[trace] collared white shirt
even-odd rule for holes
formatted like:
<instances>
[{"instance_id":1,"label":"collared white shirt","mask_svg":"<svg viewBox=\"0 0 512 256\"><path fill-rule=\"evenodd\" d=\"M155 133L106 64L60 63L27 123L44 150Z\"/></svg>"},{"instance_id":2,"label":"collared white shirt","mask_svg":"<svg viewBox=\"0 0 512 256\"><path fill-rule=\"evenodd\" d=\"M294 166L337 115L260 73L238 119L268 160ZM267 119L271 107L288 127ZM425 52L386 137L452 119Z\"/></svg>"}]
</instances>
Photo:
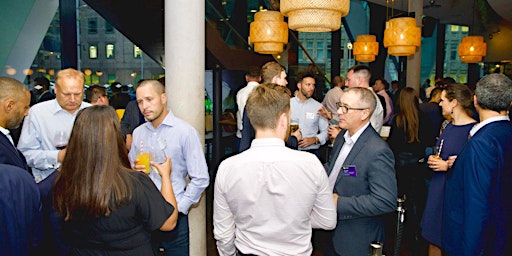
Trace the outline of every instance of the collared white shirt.
<instances>
[{"instance_id":1,"label":"collared white shirt","mask_svg":"<svg viewBox=\"0 0 512 256\"><path fill-rule=\"evenodd\" d=\"M243 128L243 115L245 106L249 95L253 90L255 87L259 85L259 83L257 82L252 81L247 83L247 85L243 88L239 90L236 96L236 102L238 107L237 116L237 129L236 136L241 139L242 134L241 132Z\"/></svg>"},{"instance_id":2,"label":"collared white shirt","mask_svg":"<svg viewBox=\"0 0 512 256\"><path fill-rule=\"evenodd\" d=\"M346 131L343 136L344 136L345 142L342 147L338 156L331 172L329 176L329 184L332 190L334 190L335 183L346 158L350 152L356 142L365 129L369 126L369 122L360 129L352 136L350 136L349 131Z\"/></svg>"},{"instance_id":3,"label":"collared white shirt","mask_svg":"<svg viewBox=\"0 0 512 256\"><path fill-rule=\"evenodd\" d=\"M311 238L312 228L333 229L336 224L336 213L332 191L329 187L326 173L320 161L312 154L286 148L282 139L273 138L253 139L251 146L248 150L224 160L220 165L216 176L214 198L214 235L217 242L217 248L220 255L234 255L237 247L243 254L268 255L311 255L312 251Z\"/></svg>"},{"instance_id":4,"label":"collared white shirt","mask_svg":"<svg viewBox=\"0 0 512 256\"><path fill-rule=\"evenodd\" d=\"M382 127L384 118L383 111L384 113L382 105L380 104L380 100L377 95L373 90L371 87L366 88L369 89L374 95L376 99L376 105L375 109L372 114L372 116L370 118L370 122L372 126L376 131L379 134Z\"/></svg>"},{"instance_id":5,"label":"collared white shirt","mask_svg":"<svg viewBox=\"0 0 512 256\"><path fill-rule=\"evenodd\" d=\"M498 121L510 121L509 117L507 116L495 116L497 117L492 117L485 120L475 125L470 131L470 136L474 136L481 128L490 123Z\"/></svg>"},{"instance_id":6,"label":"collared white shirt","mask_svg":"<svg viewBox=\"0 0 512 256\"><path fill-rule=\"evenodd\" d=\"M57 159L59 150L54 146L54 136L58 131L62 131L66 132L69 139L76 116L81 109L92 105L88 103L82 102L79 109L72 114L62 108L59 104L56 99L51 100L39 103L30 108L28 116L25 119L18 144L18 148L24 155L27 161L28 166L32 167L32 171L36 182L40 182L61 166Z\"/></svg>"}]
</instances>

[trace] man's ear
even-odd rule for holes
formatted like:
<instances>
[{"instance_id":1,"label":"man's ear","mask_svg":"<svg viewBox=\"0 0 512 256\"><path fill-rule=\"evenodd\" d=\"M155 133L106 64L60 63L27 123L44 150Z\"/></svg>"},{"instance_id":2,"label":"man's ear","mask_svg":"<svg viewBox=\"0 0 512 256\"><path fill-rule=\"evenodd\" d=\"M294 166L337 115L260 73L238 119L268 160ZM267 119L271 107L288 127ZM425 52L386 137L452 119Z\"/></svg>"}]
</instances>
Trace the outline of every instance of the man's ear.
<instances>
[{"instance_id":1,"label":"man's ear","mask_svg":"<svg viewBox=\"0 0 512 256\"><path fill-rule=\"evenodd\" d=\"M371 113L370 109L366 109L362 110L363 114L362 113L361 120L371 119L370 118Z\"/></svg>"},{"instance_id":2,"label":"man's ear","mask_svg":"<svg viewBox=\"0 0 512 256\"><path fill-rule=\"evenodd\" d=\"M11 112L14 108L15 107L15 103L14 99L10 98L6 99L3 103L3 107L5 112L7 113Z\"/></svg>"},{"instance_id":3,"label":"man's ear","mask_svg":"<svg viewBox=\"0 0 512 256\"><path fill-rule=\"evenodd\" d=\"M163 102L165 106L167 102L167 97L166 93L162 93L160 97L161 97L162 104Z\"/></svg>"}]
</instances>

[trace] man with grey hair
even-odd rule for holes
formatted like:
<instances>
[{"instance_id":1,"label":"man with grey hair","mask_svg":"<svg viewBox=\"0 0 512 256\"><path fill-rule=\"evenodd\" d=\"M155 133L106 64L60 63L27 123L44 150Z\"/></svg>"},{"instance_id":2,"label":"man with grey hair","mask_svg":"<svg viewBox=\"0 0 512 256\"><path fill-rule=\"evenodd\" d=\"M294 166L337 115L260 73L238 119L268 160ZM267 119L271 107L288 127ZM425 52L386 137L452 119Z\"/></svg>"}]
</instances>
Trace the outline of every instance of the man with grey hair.
<instances>
[{"instance_id":1,"label":"man with grey hair","mask_svg":"<svg viewBox=\"0 0 512 256\"><path fill-rule=\"evenodd\" d=\"M344 91L339 103L337 112L339 119L339 125L342 129L335 140L329 161L325 166L333 192L337 198L337 210L338 222L332 237L332 245L333 255L368 255L369 245L372 241L384 241L384 229L382 215L394 211L396 203L397 189L394 166L394 157L390 148L370 124L370 118L377 102L373 92L365 88L357 87L351 87Z\"/></svg>"},{"instance_id":2,"label":"man with grey hair","mask_svg":"<svg viewBox=\"0 0 512 256\"><path fill-rule=\"evenodd\" d=\"M506 113L512 102L512 80L502 74L490 74L480 79L476 86L474 104L481 121L470 130L470 139L459 154L450 172L447 174L445 198L443 232L443 241L444 249L451 255L509 255L512 248L512 201L509 197L512 193L512 125Z\"/></svg>"},{"instance_id":3,"label":"man with grey hair","mask_svg":"<svg viewBox=\"0 0 512 256\"><path fill-rule=\"evenodd\" d=\"M27 117L30 106L30 92L22 83L12 78L4 77L0 77L0 139L0 164L7 164L17 166L28 171L29 169L27 165L26 160L22 153L16 149L13 139L10 134L9 129L15 129L19 127L26 115Z\"/></svg>"}]
</instances>

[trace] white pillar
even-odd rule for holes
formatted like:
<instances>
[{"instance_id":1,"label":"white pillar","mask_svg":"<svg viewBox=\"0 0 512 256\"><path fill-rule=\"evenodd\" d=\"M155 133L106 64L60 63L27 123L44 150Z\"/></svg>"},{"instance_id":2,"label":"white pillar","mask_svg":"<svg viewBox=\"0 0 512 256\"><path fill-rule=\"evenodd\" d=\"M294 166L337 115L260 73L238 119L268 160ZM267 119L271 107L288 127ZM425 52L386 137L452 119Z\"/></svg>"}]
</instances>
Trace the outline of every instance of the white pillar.
<instances>
[{"instance_id":1,"label":"white pillar","mask_svg":"<svg viewBox=\"0 0 512 256\"><path fill-rule=\"evenodd\" d=\"M164 30L165 38L165 59L166 91L168 98L168 105L176 116L183 119L196 128L201 136L204 145L204 105L205 43L205 1L175 0L165 0ZM205 198L204 193L201 201L189 211L190 246L190 255L206 255L206 215Z\"/></svg>"},{"instance_id":2,"label":"white pillar","mask_svg":"<svg viewBox=\"0 0 512 256\"><path fill-rule=\"evenodd\" d=\"M419 93L421 74L421 46L417 48L417 49L415 54L407 57L407 68L406 81L406 85L415 89ZM422 28L423 0L410 0L410 11L415 12L416 22L416 26Z\"/></svg>"}]
</instances>

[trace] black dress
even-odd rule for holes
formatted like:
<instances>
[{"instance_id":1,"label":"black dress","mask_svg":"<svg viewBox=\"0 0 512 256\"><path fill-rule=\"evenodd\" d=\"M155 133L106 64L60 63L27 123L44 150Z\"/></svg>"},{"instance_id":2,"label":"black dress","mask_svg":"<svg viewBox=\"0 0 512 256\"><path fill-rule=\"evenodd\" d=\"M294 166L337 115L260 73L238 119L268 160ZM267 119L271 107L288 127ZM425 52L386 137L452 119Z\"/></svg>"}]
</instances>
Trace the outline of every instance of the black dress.
<instances>
[{"instance_id":1,"label":"black dress","mask_svg":"<svg viewBox=\"0 0 512 256\"><path fill-rule=\"evenodd\" d=\"M165 200L159 191L147 175L139 172L132 172L135 181L132 188L133 194L131 201L118 207L117 209L113 210L109 216L84 220L71 220L64 223L64 232L70 243L70 255L152 255L153 253L150 242L150 232L159 229L171 214L175 208Z\"/></svg>"}]
</instances>

